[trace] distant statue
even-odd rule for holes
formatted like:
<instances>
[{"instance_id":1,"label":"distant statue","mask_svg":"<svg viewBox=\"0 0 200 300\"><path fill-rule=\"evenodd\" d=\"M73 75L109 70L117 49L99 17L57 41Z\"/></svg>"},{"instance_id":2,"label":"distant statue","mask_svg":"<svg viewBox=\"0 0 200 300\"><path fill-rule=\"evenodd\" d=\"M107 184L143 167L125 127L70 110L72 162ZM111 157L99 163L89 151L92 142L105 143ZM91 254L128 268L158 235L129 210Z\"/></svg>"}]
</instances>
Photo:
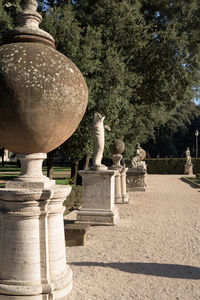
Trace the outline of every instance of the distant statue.
<instances>
[{"instance_id":1,"label":"distant statue","mask_svg":"<svg viewBox=\"0 0 200 300\"><path fill-rule=\"evenodd\" d=\"M184 174L191 175L193 175L193 165L191 161L191 159L189 147L188 146L185 152L186 157L186 161Z\"/></svg>"},{"instance_id":2,"label":"distant statue","mask_svg":"<svg viewBox=\"0 0 200 300\"><path fill-rule=\"evenodd\" d=\"M188 146L185 152L186 158L186 164L191 164L191 159L189 147Z\"/></svg>"},{"instance_id":3,"label":"distant statue","mask_svg":"<svg viewBox=\"0 0 200 300\"><path fill-rule=\"evenodd\" d=\"M94 114L93 123L93 136L94 146L93 161L93 165L92 169L107 169L107 167L101 163L103 157L104 147L104 126L103 122L105 118L98 113L97 112ZM110 127L109 126L105 126L106 129L110 131Z\"/></svg>"},{"instance_id":4,"label":"distant statue","mask_svg":"<svg viewBox=\"0 0 200 300\"><path fill-rule=\"evenodd\" d=\"M145 150L142 149L139 143L136 146L136 155L132 158L131 163L131 167L133 168L146 170L146 165L144 161L143 162L144 158L145 160L146 154Z\"/></svg>"},{"instance_id":5,"label":"distant statue","mask_svg":"<svg viewBox=\"0 0 200 300\"><path fill-rule=\"evenodd\" d=\"M136 146L136 156L138 156L138 159L141 161L145 159L146 157L146 151L145 150L141 148L140 144L138 143Z\"/></svg>"}]
</instances>

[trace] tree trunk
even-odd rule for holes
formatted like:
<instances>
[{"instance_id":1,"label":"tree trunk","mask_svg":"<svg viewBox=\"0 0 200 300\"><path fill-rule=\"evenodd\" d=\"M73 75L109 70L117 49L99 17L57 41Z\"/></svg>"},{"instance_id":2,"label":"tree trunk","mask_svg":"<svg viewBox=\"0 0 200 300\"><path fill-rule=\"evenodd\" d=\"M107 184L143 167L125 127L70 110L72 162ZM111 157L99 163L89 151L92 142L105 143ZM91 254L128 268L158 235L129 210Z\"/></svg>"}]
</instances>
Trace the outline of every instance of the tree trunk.
<instances>
[{"instance_id":1,"label":"tree trunk","mask_svg":"<svg viewBox=\"0 0 200 300\"><path fill-rule=\"evenodd\" d=\"M70 180L70 184L76 184L77 180L78 172L79 159L74 159L72 160L71 161L71 173Z\"/></svg>"},{"instance_id":2,"label":"tree trunk","mask_svg":"<svg viewBox=\"0 0 200 300\"><path fill-rule=\"evenodd\" d=\"M79 161L78 170L88 170L90 157L88 154L86 155ZM78 174L77 173L76 185L82 185L82 177Z\"/></svg>"},{"instance_id":3,"label":"tree trunk","mask_svg":"<svg viewBox=\"0 0 200 300\"><path fill-rule=\"evenodd\" d=\"M82 185L82 178L78 173L79 170L88 170L89 163L90 157L89 155L85 155L82 160L77 159L73 159L71 162L71 169L70 184Z\"/></svg>"},{"instance_id":4,"label":"tree trunk","mask_svg":"<svg viewBox=\"0 0 200 300\"><path fill-rule=\"evenodd\" d=\"M52 152L47 153L47 177L49 177L49 179L53 179L53 167L54 157L57 150L58 149L55 149L51 151Z\"/></svg>"}]
</instances>

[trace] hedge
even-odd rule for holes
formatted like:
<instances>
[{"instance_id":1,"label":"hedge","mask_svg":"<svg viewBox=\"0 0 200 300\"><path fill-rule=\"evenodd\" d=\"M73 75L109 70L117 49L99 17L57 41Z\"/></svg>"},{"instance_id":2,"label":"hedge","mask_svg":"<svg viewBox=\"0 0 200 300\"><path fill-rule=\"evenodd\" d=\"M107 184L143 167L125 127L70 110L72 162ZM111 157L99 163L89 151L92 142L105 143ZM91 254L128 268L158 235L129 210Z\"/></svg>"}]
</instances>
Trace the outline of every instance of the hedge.
<instances>
[{"instance_id":1,"label":"hedge","mask_svg":"<svg viewBox=\"0 0 200 300\"><path fill-rule=\"evenodd\" d=\"M186 162L186 158L148 158L150 159L146 159L147 166L147 170L148 174L184 174L184 168ZM196 174L196 173L200 173L200 158L192 158L193 169L193 173Z\"/></svg>"}]
</instances>

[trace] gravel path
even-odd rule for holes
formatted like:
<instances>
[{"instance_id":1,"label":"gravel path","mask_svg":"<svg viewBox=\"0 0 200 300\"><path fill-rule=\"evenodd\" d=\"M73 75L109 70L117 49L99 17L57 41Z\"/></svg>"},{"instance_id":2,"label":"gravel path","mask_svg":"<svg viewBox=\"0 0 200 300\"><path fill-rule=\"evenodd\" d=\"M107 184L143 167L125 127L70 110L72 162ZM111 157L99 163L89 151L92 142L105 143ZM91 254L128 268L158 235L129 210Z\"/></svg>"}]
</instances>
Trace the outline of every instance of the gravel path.
<instances>
[{"instance_id":1,"label":"gravel path","mask_svg":"<svg viewBox=\"0 0 200 300\"><path fill-rule=\"evenodd\" d=\"M73 291L66 299L71 300L117 300L122 299L127 300L131 299L140 300L150 299L155 300L193 300L200 300L200 191L181 181L179 175L148 175L148 188L146 192L138 192L132 193L130 203L126 205L117 205L120 215L120 221L114 227L104 226L91 227L86 245L82 247L73 247L67 248L67 260L73 271L74 277Z\"/></svg>"}]
</instances>

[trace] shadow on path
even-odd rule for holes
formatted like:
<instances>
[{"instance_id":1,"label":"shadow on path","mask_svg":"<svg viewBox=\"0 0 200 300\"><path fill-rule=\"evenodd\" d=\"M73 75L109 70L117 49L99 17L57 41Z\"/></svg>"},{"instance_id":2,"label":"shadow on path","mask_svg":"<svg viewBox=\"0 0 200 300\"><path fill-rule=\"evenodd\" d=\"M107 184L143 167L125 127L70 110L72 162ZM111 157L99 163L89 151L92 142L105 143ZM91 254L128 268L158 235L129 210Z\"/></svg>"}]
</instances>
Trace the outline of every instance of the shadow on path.
<instances>
[{"instance_id":1,"label":"shadow on path","mask_svg":"<svg viewBox=\"0 0 200 300\"><path fill-rule=\"evenodd\" d=\"M114 263L109 263L89 262L75 262L70 264L75 266L104 267L108 267L135 274L140 274L172 278L187 279L200 280L200 268L186 265L169 264L149 263L136 262L118 263L112 262Z\"/></svg>"},{"instance_id":2,"label":"shadow on path","mask_svg":"<svg viewBox=\"0 0 200 300\"><path fill-rule=\"evenodd\" d=\"M193 182L188 179L184 177L181 177L180 180L186 183L192 187L192 188L199 189L200 187L199 185L194 182Z\"/></svg>"}]
</instances>

